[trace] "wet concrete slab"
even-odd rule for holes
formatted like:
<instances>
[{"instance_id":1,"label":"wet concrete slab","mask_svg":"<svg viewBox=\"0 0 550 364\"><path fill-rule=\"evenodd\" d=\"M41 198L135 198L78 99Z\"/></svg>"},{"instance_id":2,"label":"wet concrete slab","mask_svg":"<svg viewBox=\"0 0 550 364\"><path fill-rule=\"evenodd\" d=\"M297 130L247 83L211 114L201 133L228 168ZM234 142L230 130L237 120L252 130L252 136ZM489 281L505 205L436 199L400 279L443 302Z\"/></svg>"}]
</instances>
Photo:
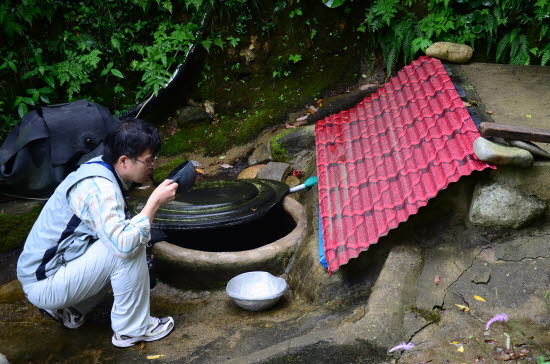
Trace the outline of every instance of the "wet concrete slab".
<instances>
[{"instance_id":1,"label":"wet concrete slab","mask_svg":"<svg viewBox=\"0 0 550 364\"><path fill-rule=\"evenodd\" d=\"M152 291L152 314L161 316L172 315L176 323L174 331L167 337L158 341L123 349L116 348L111 344L110 309L113 300L109 297L91 313L86 323L80 329L72 330L61 327L53 321L45 317L27 301L17 281L12 281L0 287L0 353L4 354L11 363L79 362L92 363L108 363L149 362L148 356L161 355L155 362L206 363L216 363L249 355L290 339L299 337L318 330L337 327L354 315L355 302L365 301L369 291L359 292L356 296L343 298L321 305L313 305L294 298L291 292L286 293L277 305L265 312L248 312L236 306L226 294L224 289L184 291L160 282Z\"/></svg>"},{"instance_id":2,"label":"wet concrete slab","mask_svg":"<svg viewBox=\"0 0 550 364\"><path fill-rule=\"evenodd\" d=\"M497 123L537 128L550 129L550 67L536 66L527 66L483 63L473 63L466 65L462 65L461 68L474 88L481 101L490 112L493 120ZM539 146L550 152L550 144L540 143Z\"/></svg>"}]
</instances>

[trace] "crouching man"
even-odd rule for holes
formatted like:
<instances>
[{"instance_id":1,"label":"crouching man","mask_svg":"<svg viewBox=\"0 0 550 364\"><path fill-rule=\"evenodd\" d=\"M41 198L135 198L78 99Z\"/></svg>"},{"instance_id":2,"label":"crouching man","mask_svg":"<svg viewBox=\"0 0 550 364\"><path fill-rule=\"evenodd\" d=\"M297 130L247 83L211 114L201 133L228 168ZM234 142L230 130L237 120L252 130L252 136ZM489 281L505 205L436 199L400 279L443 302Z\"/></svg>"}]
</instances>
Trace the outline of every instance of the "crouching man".
<instances>
[{"instance_id":1,"label":"crouching man","mask_svg":"<svg viewBox=\"0 0 550 364\"><path fill-rule=\"evenodd\" d=\"M82 165L61 183L47 202L29 234L17 266L17 273L27 298L45 314L69 328L78 328L84 323L87 313L103 298L110 283L114 297L111 313L111 323L113 331L112 343L119 347L129 347L140 341L153 341L165 337L174 329L174 321L171 317L159 318L150 316L150 283L145 249L150 237L150 225L159 207L174 199L177 184L167 179L154 190L140 213L131 219L125 197L125 191L132 182L142 183L150 179L160 144L160 139L157 130L147 122L136 119L121 123L119 127L105 138L105 154Z\"/></svg>"}]
</instances>

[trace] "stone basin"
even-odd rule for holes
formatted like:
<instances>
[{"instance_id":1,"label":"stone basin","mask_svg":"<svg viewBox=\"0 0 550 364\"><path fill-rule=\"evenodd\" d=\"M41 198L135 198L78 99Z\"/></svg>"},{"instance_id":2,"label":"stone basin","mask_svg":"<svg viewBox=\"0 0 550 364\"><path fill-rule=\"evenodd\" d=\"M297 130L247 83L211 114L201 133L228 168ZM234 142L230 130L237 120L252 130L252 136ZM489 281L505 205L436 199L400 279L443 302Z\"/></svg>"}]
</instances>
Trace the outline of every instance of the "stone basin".
<instances>
[{"instance_id":1,"label":"stone basin","mask_svg":"<svg viewBox=\"0 0 550 364\"><path fill-rule=\"evenodd\" d=\"M156 266L155 270L161 280L179 288L192 288L219 287L238 274L251 271L266 271L277 276L283 274L296 249L304 239L307 227L307 220L305 210L299 202L287 196L282 201L283 210L290 216L295 223L295 227L285 236L268 244L252 249L242 251L218 252L201 251L182 247L165 241L154 244L153 251Z\"/></svg>"}]
</instances>

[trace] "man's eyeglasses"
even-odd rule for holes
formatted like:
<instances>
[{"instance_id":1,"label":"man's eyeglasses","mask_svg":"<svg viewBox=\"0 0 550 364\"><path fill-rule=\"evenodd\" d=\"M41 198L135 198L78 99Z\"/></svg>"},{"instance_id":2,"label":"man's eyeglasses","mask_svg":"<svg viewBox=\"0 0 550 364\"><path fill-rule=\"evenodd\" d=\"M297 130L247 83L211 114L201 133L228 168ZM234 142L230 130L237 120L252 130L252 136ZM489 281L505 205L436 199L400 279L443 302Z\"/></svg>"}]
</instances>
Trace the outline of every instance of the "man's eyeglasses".
<instances>
[{"instance_id":1,"label":"man's eyeglasses","mask_svg":"<svg viewBox=\"0 0 550 364\"><path fill-rule=\"evenodd\" d=\"M154 157L154 158L153 162L149 163L142 161L138 159L135 159L135 161L139 162L145 165L151 169L153 169L155 164L157 161L157 157Z\"/></svg>"}]
</instances>

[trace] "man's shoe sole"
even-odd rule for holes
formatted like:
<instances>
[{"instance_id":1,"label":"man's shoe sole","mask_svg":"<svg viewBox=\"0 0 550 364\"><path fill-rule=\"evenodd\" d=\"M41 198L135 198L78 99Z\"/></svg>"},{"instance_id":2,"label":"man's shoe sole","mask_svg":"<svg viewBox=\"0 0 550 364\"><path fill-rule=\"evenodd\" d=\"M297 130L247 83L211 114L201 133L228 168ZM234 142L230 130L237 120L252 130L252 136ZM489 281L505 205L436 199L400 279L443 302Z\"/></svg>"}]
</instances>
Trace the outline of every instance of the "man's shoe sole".
<instances>
[{"instance_id":1,"label":"man's shoe sole","mask_svg":"<svg viewBox=\"0 0 550 364\"><path fill-rule=\"evenodd\" d=\"M74 325L70 323L66 323L60 318L56 317L52 315L46 310L39 308L38 308L40 312L44 315L60 324L62 327L70 329L76 329L80 327L84 324L86 320L85 319L80 323L78 325Z\"/></svg>"},{"instance_id":2,"label":"man's shoe sole","mask_svg":"<svg viewBox=\"0 0 550 364\"><path fill-rule=\"evenodd\" d=\"M151 341L155 341L163 338L170 334L173 330L175 326L174 324L171 329L157 336L147 337L143 336L143 337L128 339L124 340L123 342L119 342L115 339L115 335L112 336L112 344L117 347L123 348L133 346L137 343L143 341L149 342Z\"/></svg>"}]
</instances>

